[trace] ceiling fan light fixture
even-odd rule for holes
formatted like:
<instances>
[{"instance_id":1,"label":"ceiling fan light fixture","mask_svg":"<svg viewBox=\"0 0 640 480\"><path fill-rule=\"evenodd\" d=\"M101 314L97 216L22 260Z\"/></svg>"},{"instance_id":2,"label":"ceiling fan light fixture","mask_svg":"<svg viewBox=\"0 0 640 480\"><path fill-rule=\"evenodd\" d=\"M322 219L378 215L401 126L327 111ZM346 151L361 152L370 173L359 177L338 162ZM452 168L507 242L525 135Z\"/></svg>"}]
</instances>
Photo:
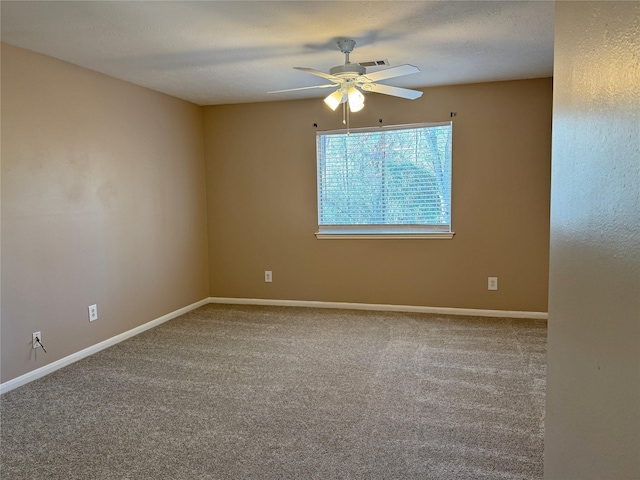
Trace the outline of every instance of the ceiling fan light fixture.
<instances>
[{"instance_id":1,"label":"ceiling fan light fixture","mask_svg":"<svg viewBox=\"0 0 640 480\"><path fill-rule=\"evenodd\" d=\"M348 96L348 100L349 108L351 112L358 112L363 109L364 105L364 96L359 90L352 86L347 92Z\"/></svg>"},{"instance_id":2,"label":"ceiling fan light fixture","mask_svg":"<svg viewBox=\"0 0 640 480\"><path fill-rule=\"evenodd\" d=\"M338 106L346 101L346 92L340 89L334 92L328 96L324 99L325 104L334 111L335 111Z\"/></svg>"}]
</instances>

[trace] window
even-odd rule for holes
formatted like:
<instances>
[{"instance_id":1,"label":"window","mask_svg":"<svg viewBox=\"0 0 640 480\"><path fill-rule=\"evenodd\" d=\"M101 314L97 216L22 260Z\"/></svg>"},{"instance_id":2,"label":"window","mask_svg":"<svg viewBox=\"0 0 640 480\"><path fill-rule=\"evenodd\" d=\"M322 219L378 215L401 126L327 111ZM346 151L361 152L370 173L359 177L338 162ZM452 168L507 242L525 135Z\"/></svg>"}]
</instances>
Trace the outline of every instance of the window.
<instances>
[{"instance_id":1,"label":"window","mask_svg":"<svg viewBox=\"0 0 640 480\"><path fill-rule=\"evenodd\" d=\"M452 238L451 225L451 157L452 123L442 123L370 128L345 131L317 132L318 199L318 238Z\"/></svg>"}]
</instances>

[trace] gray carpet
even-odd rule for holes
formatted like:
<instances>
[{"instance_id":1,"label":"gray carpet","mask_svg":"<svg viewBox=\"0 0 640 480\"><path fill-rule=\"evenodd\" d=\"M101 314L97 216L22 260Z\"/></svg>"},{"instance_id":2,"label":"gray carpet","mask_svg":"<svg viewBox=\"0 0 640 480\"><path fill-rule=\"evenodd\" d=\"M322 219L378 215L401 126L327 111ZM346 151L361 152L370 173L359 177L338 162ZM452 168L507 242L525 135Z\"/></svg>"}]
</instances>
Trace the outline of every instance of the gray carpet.
<instances>
[{"instance_id":1,"label":"gray carpet","mask_svg":"<svg viewBox=\"0 0 640 480\"><path fill-rule=\"evenodd\" d=\"M2 396L1 401L1 478L6 479L531 479L542 477L543 429L546 365L546 322L541 321L296 308L207 305Z\"/></svg>"}]
</instances>

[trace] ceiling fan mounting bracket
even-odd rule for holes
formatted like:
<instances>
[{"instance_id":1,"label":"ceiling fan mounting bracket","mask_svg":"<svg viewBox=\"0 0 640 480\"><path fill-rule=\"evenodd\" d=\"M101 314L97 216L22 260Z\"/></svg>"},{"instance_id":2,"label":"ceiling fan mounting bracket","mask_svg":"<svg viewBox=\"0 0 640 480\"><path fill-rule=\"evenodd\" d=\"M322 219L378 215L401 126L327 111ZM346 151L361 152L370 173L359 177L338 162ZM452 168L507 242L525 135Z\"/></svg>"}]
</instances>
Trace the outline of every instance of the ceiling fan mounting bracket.
<instances>
[{"instance_id":1,"label":"ceiling fan mounting bracket","mask_svg":"<svg viewBox=\"0 0 640 480\"><path fill-rule=\"evenodd\" d=\"M358 64L350 64L349 55L355 46L356 42L351 39L342 39L337 41L337 43L340 49L345 55L345 65L336 66L330 69L330 74L346 79L354 78L366 74L366 68Z\"/></svg>"},{"instance_id":2,"label":"ceiling fan mounting bracket","mask_svg":"<svg viewBox=\"0 0 640 480\"><path fill-rule=\"evenodd\" d=\"M355 40L349 39L341 39L337 41L337 43L342 53L346 54L350 54L353 50L356 44Z\"/></svg>"}]
</instances>

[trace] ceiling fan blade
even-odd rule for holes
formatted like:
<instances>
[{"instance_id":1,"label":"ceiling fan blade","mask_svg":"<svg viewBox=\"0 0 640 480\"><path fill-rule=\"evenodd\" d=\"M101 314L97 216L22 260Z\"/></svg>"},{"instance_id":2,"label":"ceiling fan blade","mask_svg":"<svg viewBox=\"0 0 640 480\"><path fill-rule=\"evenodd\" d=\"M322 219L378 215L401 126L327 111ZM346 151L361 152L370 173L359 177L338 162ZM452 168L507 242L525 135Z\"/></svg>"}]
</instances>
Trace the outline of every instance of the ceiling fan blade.
<instances>
[{"instance_id":1,"label":"ceiling fan blade","mask_svg":"<svg viewBox=\"0 0 640 480\"><path fill-rule=\"evenodd\" d=\"M360 87L365 91L371 91L377 93L385 94L412 100L419 98L424 94L420 91L403 88L386 85L371 83L366 83Z\"/></svg>"},{"instance_id":2,"label":"ceiling fan blade","mask_svg":"<svg viewBox=\"0 0 640 480\"><path fill-rule=\"evenodd\" d=\"M270 94L288 92L295 91L311 89L322 88L339 87L339 85L337 84L326 84L322 85L305 87L302 87L287 89L275 91L270 91L266 93Z\"/></svg>"},{"instance_id":3,"label":"ceiling fan blade","mask_svg":"<svg viewBox=\"0 0 640 480\"><path fill-rule=\"evenodd\" d=\"M404 64L406 65L402 65L374 72L368 73L359 77L357 77L356 81L361 82L374 82L386 79L420 72L419 68L408 64Z\"/></svg>"},{"instance_id":4,"label":"ceiling fan blade","mask_svg":"<svg viewBox=\"0 0 640 480\"><path fill-rule=\"evenodd\" d=\"M322 72L311 68L301 67L293 67L294 69L302 71L327 79L331 80L335 82L338 78L333 75Z\"/></svg>"}]
</instances>

